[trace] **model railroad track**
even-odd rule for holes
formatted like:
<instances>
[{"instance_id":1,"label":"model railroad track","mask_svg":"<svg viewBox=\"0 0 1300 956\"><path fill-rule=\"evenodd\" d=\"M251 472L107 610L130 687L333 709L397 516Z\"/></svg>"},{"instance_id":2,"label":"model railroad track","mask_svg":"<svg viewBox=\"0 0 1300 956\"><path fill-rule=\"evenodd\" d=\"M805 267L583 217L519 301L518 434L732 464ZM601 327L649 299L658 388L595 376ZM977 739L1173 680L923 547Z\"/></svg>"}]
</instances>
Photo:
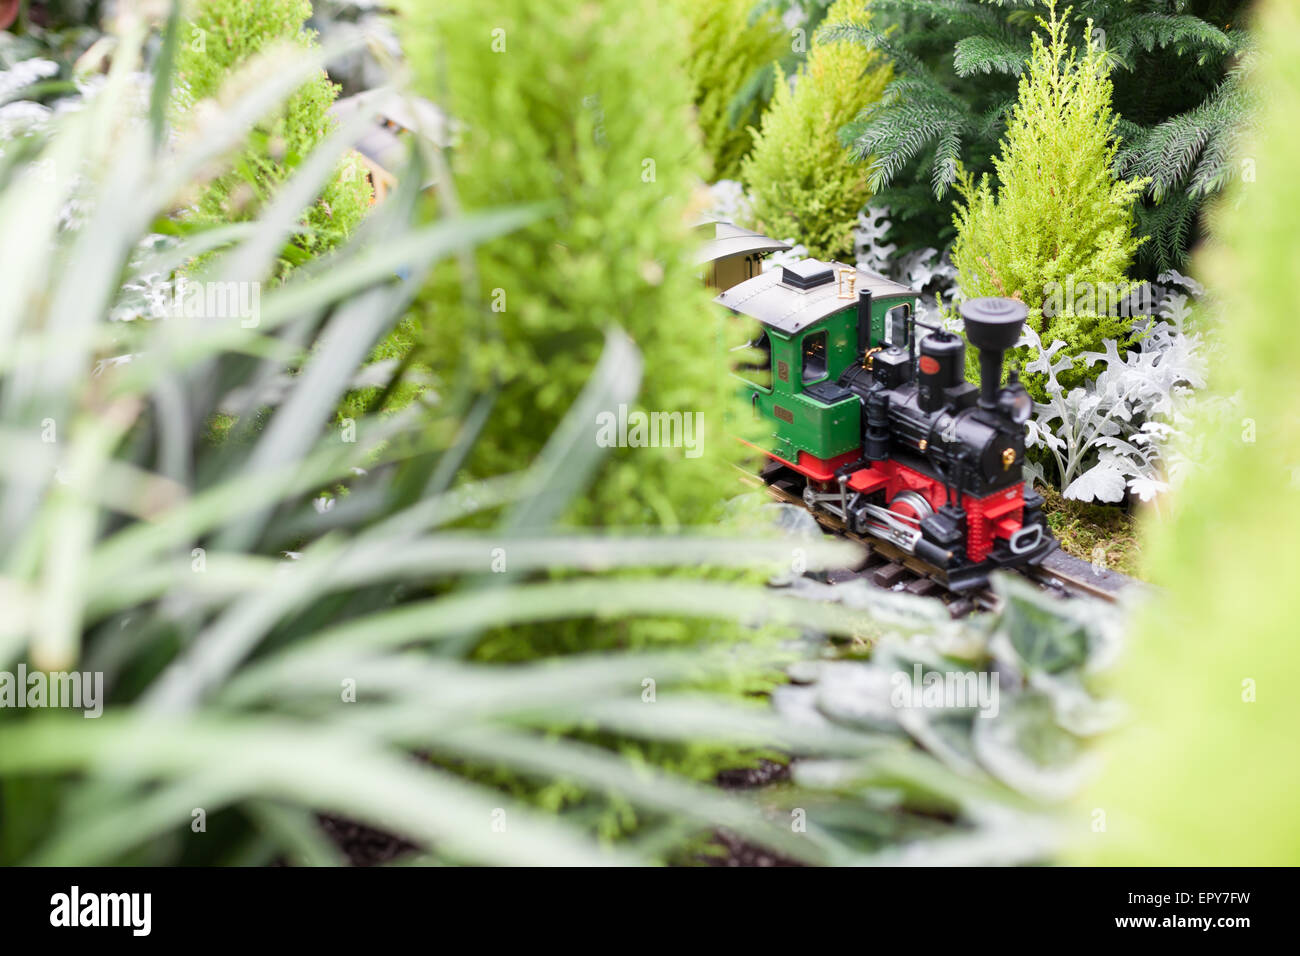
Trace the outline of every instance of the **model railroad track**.
<instances>
[{"instance_id":1,"label":"model railroad track","mask_svg":"<svg viewBox=\"0 0 1300 956\"><path fill-rule=\"evenodd\" d=\"M942 570L886 541L858 534L848 529L838 517L823 511L809 511L813 518L827 531L855 542L864 548L866 556L858 568L831 570L827 576L831 584L864 578L877 587L940 599L953 617L962 617L976 610L997 610L1001 599L989 588L960 593L952 591ZM1117 572L1099 569L1088 563L1058 550L1047 557L1040 566L1022 568L1018 572L1044 589L1067 598L1085 597L1115 602L1123 590L1134 583L1133 579ZM807 510L798 487L778 470L761 477L742 470L742 482L753 487L763 487L775 500Z\"/></svg>"}]
</instances>

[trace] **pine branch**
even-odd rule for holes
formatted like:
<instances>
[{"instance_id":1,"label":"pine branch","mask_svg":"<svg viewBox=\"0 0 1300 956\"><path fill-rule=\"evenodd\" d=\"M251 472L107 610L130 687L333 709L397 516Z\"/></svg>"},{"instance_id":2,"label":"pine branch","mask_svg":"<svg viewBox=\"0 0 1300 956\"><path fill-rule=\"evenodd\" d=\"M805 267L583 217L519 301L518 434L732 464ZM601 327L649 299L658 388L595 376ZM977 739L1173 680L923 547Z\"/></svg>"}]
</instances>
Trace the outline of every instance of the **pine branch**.
<instances>
[{"instance_id":1,"label":"pine branch","mask_svg":"<svg viewBox=\"0 0 1300 956\"><path fill-rule=\"evenodd\" d=\"M1027 63L1031 52L1030 44L1026 41L982 36L963 37L955 46L953 59L954 67L959 76L968 77L978 73L998 73L1019 77Z\"/></svg>"},{"instance_id":2,"label":"pine branch","mask_svg":"<svg viewBox=\"0 0 1300 956\"><path fill-rule=\"evenodd\" d=\"M861 128L852 145L852 154L858 161L871 160L867 172L871 191L875 193L888 186L907 163L929 145L946 137L959 141L964 122L964 116L956 111L938 108L932 104L915 104L903 101L876 111Z\"/></svg>"},{"instance_id":3,"label":"pine branch","mask_svg":"<svg viewBox=\"0 0 1300 956\"><path fill-rule=\"evenodd\" d=\"M1201 199L1177 193L1158 205L1140 205L1137 210L1137 223L1139 231L1150 238L1139 250L1139 259L1154 272L1185 268L1187 253L1193 227L1201 205Z\"/></svg>"},{"instance_id":4,"label":"pine branch","mask_svg":"<svg viewBox=\"0 0 1300 956\"><path fill-rule=\"evenodd\" d=\"M887 105L906 102L915 105L925 105L958 113L966 113L969 107L967 103L927 73L898 76L887 86L882 96L881 103Z\"/></svg>"},{"instance_id":5,"label":"pine branch","mask_svg":"<svg viewBox=\"0 0 1300 956\"><path fill-rule=\"evenodd\" d=\"M962 0L873 0L871 6L872 12L883 13L919 14L966 31L981 33L1000 34L1003 30L1001 15L987 4Z\"/></svg>"},{"instance_id":6,"label":"pine branch","mask_svg":"<svg viewBox=\"0 0 1300 956\"><path fill-rule=\"evenodd\" d=\"M1134 144L1149 134L1150 130L1121 116L1117 116L1115 132L1118 139L1125 144Z\"/></svg>"},{"instance_id":7,"label":"pine branch","mask_svg":"<svg viewBox=\"0 0 1300 956\"><path fill-rule=\"evenodd\" d=\"M727 105L726 112L727 123L732 126L756 104L769 100L773 92L776 73L775 64L768 64L753 71L736 92Z\"/></svg>"},{"instance_id":8,"label":"pine branch","mask_svg":"<svg viewBox=\"0 0 1300 956\"><path fill-rule=\"evenodd\" d=\"M1108 34L1108 40L1122 38L1139 46L1148 52L1173 47L1179 55L1197 50L1203 56L1211 54L1225 56L1237 52L1237 39L1198 16L1146 12L1127 17L1113 26Z\"/></svg>"},{"instance_id":9,"label":"pine branch","mask_svg":"<svg viewBox=\"0 0 1300 956\"><path fill-rule=\"evenodd\" d=\"M1175 190L1215 192L1226 180L1232 140L1238 130L1249 121L1251 106L1239 83L1230 77L1204 103L1141 133L1119 152L1115 166L1122 176L1151 179L1147 193L1158 203Z\"/></svg>"},{"instance_id":10,"label":"pine branch","mask_svg":"<svg viewBox=\"0 0 1300 956\"><path fill-rule=\"evenodd\" d=\"M927 70L920 60L902 45L896 42L883 31L859 24L848 23L829 24L818 33L820 42L848 41L857 43L871 50L876 50L885 54L893 61L894 69L899 72L913 74L926 74Z\"/></svg>"},{"instance_id":11,"label":"pine branch","mask_svg":"<svg viewBox=\"0 0 1300 956\"><path fill-rule=\"evenodd\" d=\"M960 157L961 141L960 129L956 127L948 127L939 134L931 165L931 188L936 199L940 199L955 182Z\"/></svg>"},{"instance_id":12,"label":"pine branch","mask_svg":"<svg viewBox=\"0 0 1300 956\"><path fill-rule=\"evenodd\" d=\"M1012 113L1017 98L1013 96L1004 99L987 110L978 118L975 124L975 129L979 138L996 141L1000 130L1005 124L1008 118Z\"/></svg>"}]
</instances>

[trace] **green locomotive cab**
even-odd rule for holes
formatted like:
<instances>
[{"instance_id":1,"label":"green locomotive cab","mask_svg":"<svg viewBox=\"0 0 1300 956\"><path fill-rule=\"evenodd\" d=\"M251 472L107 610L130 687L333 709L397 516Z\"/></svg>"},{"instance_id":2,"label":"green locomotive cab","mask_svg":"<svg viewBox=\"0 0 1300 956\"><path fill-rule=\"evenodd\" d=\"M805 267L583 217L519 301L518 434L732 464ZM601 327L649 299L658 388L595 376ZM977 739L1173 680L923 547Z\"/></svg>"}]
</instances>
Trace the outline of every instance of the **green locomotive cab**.
<instances>
[{"instance_id":1,"label":"green locomotive cab","mask_svg":"<svg viewBox=\"0 0 1300 956\"><path fill-rule=\"evenodd\" d=\"M836 383L851 364L865 363L873 350L893 343L894 337L907 335L907 318L917 306L913 290L847 264L807 259L754 276L722 292L714 301L726 307L727 341L742 399L769 428L760 429L758 442L762 450L790 464L818 474L859 456L862 445L861 403L857 397Z\"/></svg>"}]
</instances>

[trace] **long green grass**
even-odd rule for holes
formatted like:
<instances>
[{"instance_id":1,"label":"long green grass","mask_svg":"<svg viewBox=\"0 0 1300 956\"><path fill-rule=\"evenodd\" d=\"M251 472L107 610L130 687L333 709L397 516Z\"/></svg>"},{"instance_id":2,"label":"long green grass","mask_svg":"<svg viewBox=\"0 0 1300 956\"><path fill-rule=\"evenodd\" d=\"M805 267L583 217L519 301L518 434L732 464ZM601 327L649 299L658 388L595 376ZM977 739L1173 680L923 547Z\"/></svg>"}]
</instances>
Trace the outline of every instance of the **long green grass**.
<instances>
[{"instance_id":1,"label":"long green grass","mask_svg":"<svg viewBox=\"0 0 1300 956\"><path fill-rule=\"evenodd\" d=\"M448 771L449 761L507 766L528 779L563 779L619 795L684 834L725 826L801 859L831 860L835 843L817 832L795 835L749 802L627 761L614 750L547 733L558 724L669 741L721 740L814 752L859 744L805 733L759 708L685 691L738 668L761 668L790 655L769 645L712 654L606 655L507 667L466 662L467 639L488 629L588 616L609 621L666 614L856 632L864 615L738 585L602 577L606 570L691 565L785 568L792 549L781 540L739 542L715 532L623 537L550 530L551 522L583 488L604 452L588 436L594 409L635 399L641 370L637 348L612 327L598 368L541 455L516 473L466 487L452 480L473 438L428 389L403 411L340 422L338 410L372 348L397 325L434 262L548 214L546 208L515 208L417 226L415 187L406 186L377 208L344 248L273 285L274 262L356 131L344 128L303 164L256 222L197 232L183 228L186 199L238 149L247 130L349 42L320 51L269 50L231 78L231 92L186 135L173 135L160 112L169 78L166 49L153 71L152 115L137 93L147 25L125 20L104 89L45 133L5 145L0 204L0 332L9 346L0 358L0 666L102 672L108 700L104 716L0 709L0 858L29 863L340 861L314 816L330 812L409 836L429 859L499 863L633 863L662 858L651 843L610 848L583 826ZM105 321L125 286L148 275L172 277L202 259L196 282L263 283L256 325L232 316ZM803 547L811 567L849 558L842 545ZM59 228L59 211L74 199L87 214L80 228ZM497 530L455 530L470 515L497 515ZM508 555L510 575L489 574L495 553ZM563 568L579 573L556 581L544 573ZM658 687L654 703L643 700L647 679ZM404 183L421 182L416 157Z\"/></svg>"}]
</instances>

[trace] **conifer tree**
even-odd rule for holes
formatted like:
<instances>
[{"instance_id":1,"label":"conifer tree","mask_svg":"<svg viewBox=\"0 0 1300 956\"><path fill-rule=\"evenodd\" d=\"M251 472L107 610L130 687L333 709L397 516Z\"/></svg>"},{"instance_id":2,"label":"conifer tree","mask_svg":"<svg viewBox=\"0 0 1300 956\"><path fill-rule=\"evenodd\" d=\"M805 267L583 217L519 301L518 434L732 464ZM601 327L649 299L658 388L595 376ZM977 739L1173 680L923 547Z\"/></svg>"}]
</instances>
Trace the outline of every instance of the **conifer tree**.
<instances>
[{"instance_id":1,"label":"conifer tree","mask_svg":"<svg viewBox=\"0 0 1300 956\"><path fill-rule=\"evenodd\" d=\"M986 171L1015 99L1017 79L1030 59L1035 12L1045 0L873 0L873 25L841 27L836 33L888 54L898 75L876 107L866 110L845 133L853 138L855 155L867 165L870 185L892 212L895 227L889 238L903 250L944 244L952 238L946 196L955 183L958 159L976 174ZM1248 0L1078 0L1071 29L1073 42L1100 47L1111 71L1121 144L1115 166L1124 176L1150 179L1143 203L1137 210L1139 230L1150 239L1139 250L1138 268L1147 279L1170 267L1184 267L1186 253L1195 240L1202 204L1239 172L1227 157L1253 112L1242 78L1243 55L1251 44L1240 19ZM1091 37L1082 36L1089 20Z\"/></svg>"},{"instance_id":2,"label":"conifer tree","mask_svg":"<svg viewBox=\"0 0 1300 956\"><path fill-rule=\"evenodd\" d=\"M593 372L612 325L632 336L643 357L642 385L635 410L705 414L702 452L697 458L681 448L612 448L592 489L565 519L584 525L674 527L713 521L735 442L728 439L720 416L727 366L715 339L714 312L693 260L692 195L707 165L691 115L691 86L684 69L647 69L647 63L679 62L685 24L642 4L592 4L582 0L449 0L432 6L410 0L401 28L420 91L437 100L463 128L451 159L451 187L467 211L516 203L546 202L550 215L476 251L472 291L459 274L438 276L418 304L427 358L445 386L496 396L491 417L466 472L480 478L514 472L536 457ZM627 638L607 633L591 638L600 644Z\"/></svg>"},{"instance_id":3,"label":"conifer tree","mask_svg":"<svg viewBox=\"0 0 1300 956\"><path fill-rule=\"evenodd\" d=\"M852 254L852 228L871 194L864 168L853 163L838 133L860 110L877 99L891 77L890 68L882 57L854 43L835 39L832 30L839 25L866 26L870 20L865 0L837 0L830 10L794 80L793 91L779 69L774 98L755 137L754 150L742 167L742 179L752 188L754 228L776 238L792 238L803 244L811 256L828 259Z\"/></svg>"},{"instance_id":4,"label":"conifer tree","mask_svg":"<svg viewBox=\"0 0 1300 956\"><path fill-rule=\"evenodd\" d=\"M1048 37L1033 36L1029 65L1019 80L1019 94L999 155L993 162L1000 185L995 193L987 173L978 180L959 168L956 183L963 200L953 220L958 232L951 251L962 297L1011 296L1029 306L1029 320L1045 343L1064 340L1069 354L1101 350L1105 338L1124 338L1130 319L1121 314L1120 302L1132 289L1127 274L1140 241L1134 234L1133 206L1146 182L1117 180L1112 170L1118 145L1104 52L1092 45L1080 56L1068 43L1064 20L1051 8L1051 21L1039 20ZM1067 388L1089 373L1086 364L1081 370L1061 374ZM1040 383L1029 381L1030 391L1040 391Z\"/></svg>"},{"instance_id":5,"label":"conifer tree","mask_svg":"<svg viewBox=\"0 0 1300 956\"><path fill-rule=\"evenodd\" d=\"M689 41L687 68L693 83L697 117L712 164L711 180L734 179L739 175L740 164L754 143L748 128L757 122L770 95L743 95L751 84L760 83L770 67L789 48L788 38L774 11L767 11L750 18L754 0L678 0L682 15L686 18Z\"/></svg>"},{"instance_id":6,"label":"conifer tree","mask_svg":"<svg viewBox=\"0 0 1300 956\"><path fill-rule=\"evenodd\" d=\"M334 122L328 111L339 91L322 70L252 132L247 148L235 161L231 170L213 181L203 193L188 221L201 225L251 219L333 128ZM201 0L182 32L177 61L176 103L182 116L202 100L219 95L223 83L240 65L274 43L294 43L307 48L315 43L314 34L304 26L312 11L310 0ZM337 246L355 228L370 207L371 187L358 158L346 158L315 203L304 214L300 229L282 253L281 273Z\"/></svg>"},{"instance_id":7,"label":"conifer tree","mask_svg":"<svg viewBox=\"0 0 1300 956\"><path fill-rule=\"evenodd\" d=\"M629 426L627 446L608 449L593 479L557 522L563 526L667 529L720 524L743 446L729 436L724 413L734 399L711 299L697 271L692 196L707 166L692 115L692 88L685 70L651 65L680 62L685 25L648 4L594 4L584 0L443 0L437 4L408 0L400 25L403 45L416 71L416 88L441 104L461 127L444 193L468 211L519 203L545 203L548 216L475 250L470 278L461 267L436 275L415 306L424 339L420 353L435 373L443 402L491 408L458 480L516 474L536 459L597 368L610 326L632 337L643 360L639 395L620 414L677 414L698 427L696 447L635 447ZM511 661L605 649L707 644L753 638L753 632L732 624L665 618L618 621L580 620L504 629L478 636L470 652L481 660ZM674 746L619 740L619 750L702 779L756 758L731 746ZM609 835L634 824L635 817L615 798L599 816L598 828ZM547 806L585 797L580 789L559 783L536 796ZM750 673L723 681L735 690L749 686ZM601 425L593 420L588 441L598 443ZM677 571L699 578L701 568Z\"/></svg>"}]
</instances>

